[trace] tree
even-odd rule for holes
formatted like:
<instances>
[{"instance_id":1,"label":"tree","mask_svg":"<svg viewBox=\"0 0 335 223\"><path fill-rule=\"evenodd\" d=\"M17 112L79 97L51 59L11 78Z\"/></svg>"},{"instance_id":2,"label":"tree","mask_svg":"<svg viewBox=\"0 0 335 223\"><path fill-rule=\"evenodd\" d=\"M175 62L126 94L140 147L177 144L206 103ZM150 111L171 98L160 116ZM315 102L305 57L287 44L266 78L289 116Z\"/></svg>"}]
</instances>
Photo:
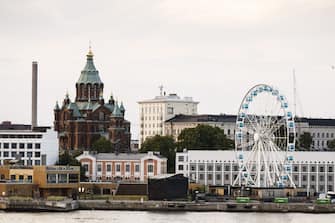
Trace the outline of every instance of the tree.
<instances>
[{"instance_id":1,"label":"tree","mask_svg":"<svg viewBox=\"0 0 335 223\"><path fill-rule=\"evenodd\" d=\"M327 144L328 148L333 151L335 150L335 139L328 141Z\"/></svg>"},{"instance_id":2,"label":"tree","mask_svg":"<svg viewBox=\"0 0 335 223\"><path fill-rule=\"evenodd\" d=\"M210 150L226 150L234 148L234 140L228 139L223 130L217 127L213 127L208 125L199 125L194 128L189 128L182 130L178 138L178 150L180 151L185 148L191 150L201 150L205 149Z\"/></svg>"},{"instance_id":3,"label":"tree","mask_svg":"<svg viewBox=\"0 0 335 223\"><path fill-rule=\"evenodd\" d=\"M80 166L80 181L85 181L86 179L85 173L85 169L82 167L80 162L76 159L74 158L81 154L81 152L77 152L77 153L71 155L68 151L65 151L63 154L59 155L59 159L56 165L60 165L75 166Z\"/></svg>"},{"instance_id":4,"label":"tree","mask_svg":"<svg viewBox=\"0 0 335 223\"><path fill-rule=\"evenodd\" d=\"M156 151L160 152L160 154L168 159L168 163L167 164L169 173L174 173L175 171L175 162L176 150L175 152L176 145L174 139L170 136L161 136L157 135L155 136L147 138L143 143L142 143L140 151L142 153L150 151Z\"/></svg>"},{"instance_id":5,"label":"tree","mask_svg":"<svg viewBox=\"0 0 335 223\"><path fill-rule=\"evenodd\" d=\"M308 132L302 132L304 133L300 135L298 139L296 147L297 147L297 150L310 150L313 140L313 139L310 133Z\"/></svg>"},{"instance_id":6,"label":"tree","mask_svg":"<svg viewBox=\"0 0 335 223\"><path fill-rule=\"evenodd\" d=\"M114 147L112 143L104 137L100 137L99 139L93 142L92 147L93 150L98 152L99 153L110 153L114 152Z\"/></svg>"}]
</instances>

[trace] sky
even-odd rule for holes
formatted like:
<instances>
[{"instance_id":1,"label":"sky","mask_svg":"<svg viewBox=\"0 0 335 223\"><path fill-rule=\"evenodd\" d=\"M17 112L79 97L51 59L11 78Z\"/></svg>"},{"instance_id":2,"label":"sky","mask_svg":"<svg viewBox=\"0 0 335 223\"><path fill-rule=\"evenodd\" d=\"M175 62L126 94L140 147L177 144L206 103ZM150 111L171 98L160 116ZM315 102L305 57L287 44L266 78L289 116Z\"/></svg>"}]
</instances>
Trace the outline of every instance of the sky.
<instances>
[{"instance_id":1,"label":"sky","mask_svg":"<svg viewBox=\"0 0 335 223\"><path fill-rule=\"evenodd\" d=\"M292 106L294 99L293 68L296 74L297 104L297 114L301 116L321 118L335 118L334 82L335 78L335 56L335 0L329 0L146 0L102 0L98 1L74 0L70 1L64 0L51 1L45 0L0 0L0 92L1 98L0 121L10 120L15 123L31 123L31 62L36 60L39 64L38 113L38 124L43 125L53 125L53 109L56 101L62 102L67 90L73 101L75 96L75 84L85 63L90 40L96 67L104 84L104 97L107 98L112 93L119 101L123 101L126 109L126 117L132 124L132 138L138 138L139 126L139 110L138 101L152 98L159 94L159 85L163 85L166 93L176 93L181 96L190 96L199 103L198 112L202 114L236 114L243 97L250 88L257 84L263 83L275 86L287 97Z\"/></svg>"}]
</instances>

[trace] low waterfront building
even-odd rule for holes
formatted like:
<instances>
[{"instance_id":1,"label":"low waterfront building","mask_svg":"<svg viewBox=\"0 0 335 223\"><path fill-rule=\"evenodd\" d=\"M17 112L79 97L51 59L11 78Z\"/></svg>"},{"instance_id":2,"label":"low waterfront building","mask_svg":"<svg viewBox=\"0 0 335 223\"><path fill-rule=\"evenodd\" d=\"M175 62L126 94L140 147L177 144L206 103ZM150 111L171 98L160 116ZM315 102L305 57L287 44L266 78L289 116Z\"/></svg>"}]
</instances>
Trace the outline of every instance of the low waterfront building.
<instances>
[{"instance_id":1,"label":"low waterfront building","mask_svg":"<svg viewBox=\"0 0 335 223\"><path fill-rule=\"evenodd\" d=\"M59 196L72 196L78 192L80 177L80 167L78 166L11 166L6 165L0 167L0 183L1 181L0 190L0 195L5 196L26 196L38 198L38 197Z\"/></svg>"},{"instance_id":2,"label":"low waterfront building","mask_svg":"<svg viewBox=\"0 0 335 223\"><path fill-rule=\"evenodd\" d=\"M188 177L190 182L206 185L232 185L239 172L239 167L236 158L236 154L234 150L224 151L189 150L188 150L176 153L176 172ZM323 193L329 191L334 191L335 179L335 152L300 151L302 152L293 152L294 159L292 169L292 178L296 186L305 188L309 194L317 193Z\"/></svg>"},{"instance_id":3,"label":"low waterfront building","mask_svg":"<svg viewBox=\"0 0 335 223\"><path fill-rule=\"evenodd\" d=\"M99 153L97 154L84 151L85 152L76 158L81 164L85 170L85 174L88 179L92 181L107 181L111 182L116 181L145 181L149 177L167 173L167 158L166 158L155 152L141 153Z\"/></svg>"},{"instance_id":4,"label":"low waterfront building","mask_svg":"<svg viewBox=\"0 0 335 223\"><path fill-rule=\"evenodd\" d=\"M58 144L57 133L50 128L52 127L34 127L33 129L31 125L15 124L8 121L0 123L0 165L3 165L7 163L16 163L22 165L28 166L41 165L54 165L58 159Z\"/></svg>"}]
</instances>

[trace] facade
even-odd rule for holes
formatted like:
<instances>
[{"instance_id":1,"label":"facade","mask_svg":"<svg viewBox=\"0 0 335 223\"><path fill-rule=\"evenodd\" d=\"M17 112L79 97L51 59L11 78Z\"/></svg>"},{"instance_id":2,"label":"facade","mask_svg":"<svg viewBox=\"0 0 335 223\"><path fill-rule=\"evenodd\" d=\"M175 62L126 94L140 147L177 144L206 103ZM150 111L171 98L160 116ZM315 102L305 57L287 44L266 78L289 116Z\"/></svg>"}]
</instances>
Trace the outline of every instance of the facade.
<instances>
[{"instance_id":1,"label":"facade","mask_svg":"<svg viewBox=\"0 0 335 223\"><path fill-rule=\"evenodd\" d=\"M113 182L124 181L122 182L142 181L146 181L148 177L149 177L167 173L167 159L163 157L157 153L152 152L144 153L121 153L117 154L113 153L104 153L94 154L84 151L84 153L76 158L81 164L84 168L86 177L91 181Z\"/></svg>"},{"instance_id":2,"label":"facade","mask_svg":"<svg viewBox=\"0 0 335 223\"><path fill-rule=\"evenodd\" d=\"M57 133L50 128L52 127L35 127L32 129L31 125L13 124L10 122L3 122L0 125L0 165L4 165L6 163L17 163L21 165L29 166L38 165L53 165L57 162L58 158L58 144Z\"/></svg>"},{"instance_id":3,"label":"facade","mask_svg":"<svg viewBox=\"0 0 335 223\"><path fill-rule=\"evenodd\" d=\"M110 140L113 144L116 150L120 152L128 152L130 149L130 122L124 119L125 113L125 109L123 103L120 104L111 96L109 100L105 102L103 95L103 91L104 85L100 78L99 73L96 69L93 62L93 55L91 49L87 55L87 60L86 65L82 71L80 76L76 84L76 96L74 101L72 102L67 93L60 107L57 102L54 111L55 118L54 125L55 130L58 132L59 143L61 151L86 150L91 150L93 142L101 137L104 137Z\"/></svg>"},{"instance_id":4,"label":"facade","mask_svg":"<svg viewBox=\"0 0 335 223\"><path fill-rule=\"evenodd\" d=\"M166 135L170 135L177 139L181 131L186 128L193 128L200 124L204 124L223 129L224 133L231 139L234 140L235 135L236 123L236 115L210 115L206 114L204 115L177 115L172 118L165 121L164 126L165 131ZM306 132L310 133L313 139L311 149L319 151L328 150L328 141L335 139L335 119L324 119L302 118L296 118L296 132L298 135L302 134Z\"/></svg>"},{"instance_id":5,"label":"facade","mask_svg":"<svg viewBox=\"0 0 335 223\"><path fill-rule=\"evenodd\" d=\"M181 174L189 178L190 182L206 185L232 185L239 172L239 167L236 158L236 154L234 150L224 151L186 150L176 154L176 173ZM311 152L304 151L300 152L293 152L294 159L293 166L293 171L292 175L294 183L298 187L306 188L309 193L313 194L314 192L321 193L321 192L334 191L335 181L335 152Z\"/></svg>"},{"instance_id":6,"label":"facade","mask_svg":"<svg viewBox=\"0 0 335 223\"><path fill-rule=\"evenodd\" d=\"M80 179L80 166L27 166L5 165L0 167L0 192L2 196L10 196L14 195L16 196L23 195L36 198L40 197L57 196L68 196L70 197L78 192L79 183Z\"/></svg>"},{"instance_id":7,"label":"facade","mask_svg":"<svg viewBox=\"0 0 335 223\"><path fill-rule=\"evenodd\" d=\"M176 94L172 94L166 95L161 92L161 96L157 96L153 99L140 101L138 102L140 109L140 145L144 142L147 137L158 135L166 135L164 127L164 122L169 119L178 114L193 115L197 114L197 106L199 102L195 101L190 97L181 98Z\"/></svg>"},{"instance_id":8,"label":"facade","mask_svg":"<svg viewBox=\"0 0 335 223\"><path fill-rule=\"evenodd\" d=\"M236 124L236 116L232 115L206 115L208 114L202 115L185 115L181 114L175 116L170 119L166 120L164 124L164 128L167 135L171 135L176 140L183 129L190 128L194 128L198 125L204 124L205 125L209 125L213 127L217 127L222 128L227 137L233 140L235 135L234 131Z\"/></svg>"}]
</instances>

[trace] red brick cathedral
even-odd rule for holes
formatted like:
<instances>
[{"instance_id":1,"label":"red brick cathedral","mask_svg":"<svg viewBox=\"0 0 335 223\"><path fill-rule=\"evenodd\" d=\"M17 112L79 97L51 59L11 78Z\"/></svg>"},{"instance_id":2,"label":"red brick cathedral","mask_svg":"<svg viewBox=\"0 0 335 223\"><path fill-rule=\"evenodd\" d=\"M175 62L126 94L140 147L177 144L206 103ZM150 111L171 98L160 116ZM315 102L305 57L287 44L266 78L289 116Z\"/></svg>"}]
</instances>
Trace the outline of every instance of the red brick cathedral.
<instances>
[{"instance_id":1,"label":"red brick cathedral","mask_svg":"<svg viewBox=\"0 0 335 223\"><path fill-rule=\"evenodd\" d=\"M117 101L115 101L112 95L106 104L103 95L103 89L104 85L99 76L99 72L95 68L93 60L93 54L90 48L87 57L86 65L82 71L79 79L76 84L76 95L74 103L71 101L67 93L60 108L57 102L54 111L55 118L54 127L58 134L60 150L62 152L66 150L72 152L76 150L94 150L91 144L102 136L111 141L116 151L121 152L126 152L130 151L130 122L124 119L125 109L122 103L119 105Z\"/></svg>"}]
</instances>

